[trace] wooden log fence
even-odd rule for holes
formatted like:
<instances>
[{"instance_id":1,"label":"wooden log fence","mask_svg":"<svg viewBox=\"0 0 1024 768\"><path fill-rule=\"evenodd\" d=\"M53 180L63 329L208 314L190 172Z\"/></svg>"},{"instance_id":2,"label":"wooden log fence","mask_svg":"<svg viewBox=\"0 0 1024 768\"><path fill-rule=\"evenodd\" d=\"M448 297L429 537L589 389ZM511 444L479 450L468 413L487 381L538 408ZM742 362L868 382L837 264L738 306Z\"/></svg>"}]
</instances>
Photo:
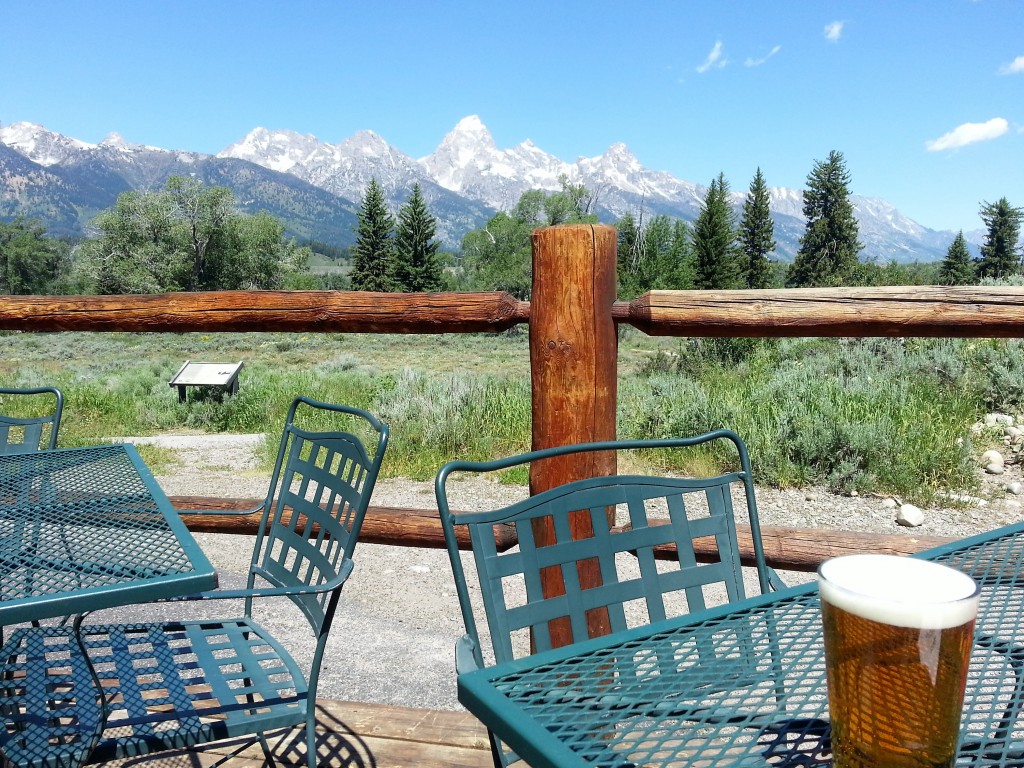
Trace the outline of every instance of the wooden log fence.
<instances>
[{"instance_id":1,"label":"wooden log fence","mask_svg":"<svg viewBox=\"0 0 1024 768\"><path fill-rule=\"evenodd\" d=\"M768 564L775 569L810 572L815 570L823 559L839 555L869 552L906 555L950 542L949 538L909 534L882 534L848 531L826 531L822 529L762 526L763 547ZM370 506L364 520L360 540L369 543L428 548L444 548L445 544L437 509ZM258 513L240 514L262 503L262 499L186 496L171 496L170 500L189 529L195 532L256 535L262 515ZM518 542L512 525L503 524L493 527L498 551L506 551ZM741 559L746 565L753 565L753 549L749 527L740 525L738 529L738 543ZM698 538L694 542L697 559L702 562L717 561L717 547L713 538ZM673 559L676 554L672 545L660 545L654 549L656 559ZM468 551L471 546L465 531L459 531L459 547Z\"/></svg>"},{"instance_id":2,"label":"wooden log fence","mask_svg":"<svg viewBox=\"0 0 1024 768\"><path fill-rule=\"evenodd\" d=\"M905 287L823 288L713 291L651 291L628 303L618 302L612 310L615 321L629 323L649 335L707 337L969 337L1010 338L1024 337L1024 288L984 286L917 286Z\"/></svg>"},{"instance_id":3,"label":"wooden log fence","mask_svg":"<svg viewBox=\"0 0 1024 768\"><path fill-rule=\"evenodd\" d=\"M874 336L1024 338L1024 288L983 286L850 288L721 291L652 291L630 302L613 301L615 254L610 228L591 225L567 225L534 232L534 306L504 293L391 294L321 291L238 291L132 296L0 296L0 330L8 331L428 333L498 332L530 322L534 396L534 447L612 437L602 419L614 413L615 371L613 323L628 323L651 335L713 337ZM910 536L870 537L787 529L779 534L776 554L769 553L769 561L778 568L808 568L834 552L892 547L893 551L914 551L932 543ZM434 546L439 542L434 512L374 507L367 519L366 540ZM199 530L233 530L239 515L212 516L188 521ZM606 473L615 465L563 468L569 477L580 471ZM560 482L553 476L530 479L535 488Z\"/></svg>"},{"instance_id":4,"label":"wooden log fence","mask_svg":"<svg viewBox=\"0 0 1024 768\"><path fill-rule=\"evenodd\" d=\"M499 332L531 320L531 304L501 292L414 294L314 291L226 291L126 296L0 296L0 330L39 332L71 331L122 332L198 332L437 333ZM1024 338L1024 287L965 286L943 287L899 287L714 291L651 291L630 302L614 301L610 310L613 322L632 325L648 335L708 337L882 336L931 337Z\"/></svg>"}]
</instances>

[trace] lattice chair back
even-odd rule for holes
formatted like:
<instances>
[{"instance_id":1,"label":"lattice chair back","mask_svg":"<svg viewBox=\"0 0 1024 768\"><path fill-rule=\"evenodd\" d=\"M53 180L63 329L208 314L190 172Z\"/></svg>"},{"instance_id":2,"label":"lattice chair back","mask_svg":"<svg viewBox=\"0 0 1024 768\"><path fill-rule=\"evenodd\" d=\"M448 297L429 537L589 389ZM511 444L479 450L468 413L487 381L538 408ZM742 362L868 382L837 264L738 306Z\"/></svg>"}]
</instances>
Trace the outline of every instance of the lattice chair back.
<instances>
[{"instance_id":1,"label":"lattice chair back","mask_svg":"<svg viewBox=\"0 0 1024 768\"><path fill-rule=\"evenodd\" d=\"M63 395L59 389L51 387L34 388L0 388L0 455L11 455L55 448L63 407Z\"/></svg>"},{"instance_id":2,"label":"lattice chair back","mask_svg":"<svg viewBox=\"0 0 1024 768\"><path fill-rule=\"evenodd\" d=\"M555 622L562 637L567 626L572 642L706 608L708 594L723 589L727 602L745 597L735 513L737 505L745 508L759 589L764 592L784 585L765 562L747 448L735 432L721 430L690 438L589 443L542 450L491 462L453 462L443 466L436 479L435 490L466 632L456 645L456 665L459 675L486 666L475 610L459 547L457 529L468 529L483 610L495 664L553 647L551 629ZM709 477L687 478L617 475L576 480L499 509L481 512L452 512L446 482L456 472L493 472L580 452L692 448L717 441L732 444L736 469ZM615 676L640 676L670 672L674 659L647 659L639 665L626 658L608 672ZM492 757L499 768L520 760L490 732ZM519 545L499 553L495 526L514 525ZM773 670L744 669L738 673L754 682L777 679ZM589 520L593 537L572 539L572 529ZM563 589L543 589L542 576L556 573ZM581 574L599 574L599 585L583 589ZM554 533L554 543L538 545L537 529ZM751 649L751 637L737 638L733 653ZM609 764L617 764L619 757L610 749ZM713 657L715 650L709 647L700 651Z\"/></svg>"},{"instance_id":3,"label":"lattice chair back","mask_svg":"<svg viewBox=\"0 0 1024 768\"><path fill-rule=\"evenodd\" d=\"M532 651L541 650L552 647L549 621L569 622L573 643L589 638L588 618L598 611L607 611L607 629L616 631L704 608L711 586L723 587L728 602L745 597L735 518L736 503L745 508L760 591L765 591L782 583L765 563L747 449L737 434L721 430L690 438L593 443L542 450L492 462L451 462L437 475L436 492L463 617L477 667L484 664L473 605L456 538L456 527L468 527L487 626L496 663L501 663ZM683 449L715 441L732 442L737 469L710 477L688 478L617 475L578 480L497 510L459 514L450 510L445 482L454 472L491 472L571 453L634 449ZM514 524L519 547L499 553L493 526ZM544 596L541 584L542 573L551 569L559 570L565 594ZM569 520L578 514L589 518L595 536L572 541ZM553 524L555 544L538 547L534 531L541 520ZM580 566L599 571L601 586L581 589ZM713 554L699 554L694 541L714 542Z\"/></svg>"},{"instance_id":4,"label":"lattice chair back","mask_svg":"<svg viewBox=\"0 0 1024 768\"><path fill-rule=\"evenodd\" d=\"M294 401L288 413L265 506L264 517L254 550L248 585L252 588L258 576L278 588L324 584L352 567L352 555L385 452L389 433L387 426L367 411L347 406L324 403L301 396ZM290 596L319 636L329 627L340 594L340 588L327 593ZM352 431L323 427L341 421L354 423L374 436L375 450L371 457L362 439Z\"/></svg>"}]
</instances>

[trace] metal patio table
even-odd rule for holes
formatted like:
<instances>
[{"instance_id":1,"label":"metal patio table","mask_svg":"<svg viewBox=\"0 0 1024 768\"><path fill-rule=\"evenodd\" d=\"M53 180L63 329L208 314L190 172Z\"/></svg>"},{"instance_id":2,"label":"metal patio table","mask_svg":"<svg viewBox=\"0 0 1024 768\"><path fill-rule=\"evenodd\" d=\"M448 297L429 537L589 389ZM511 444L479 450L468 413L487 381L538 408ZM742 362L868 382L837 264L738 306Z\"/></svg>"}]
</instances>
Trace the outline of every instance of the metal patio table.
<instances>
[{"instance_id":1,"label":"metal patio table","mask_svg":"<svg viewBox=\"0 0 1024 768\"><path fill-rule=\"evenodd\" d=\"M832 764L819 598L816 583L810 583L463 674L458 679L459 700L534 768L592 765L615 766L828 766ZM965 699L957 766L1024 766L1024 526L1023 522L914 555L948 564L972 575L981 584L981 599Z\"/></svg>"},{"instance_id":2,"label":"metal patio table","mask_svg":"<svg viewBox=\"0 0 1024 768\"><path fill-rule=\"evenodd\" d=\"M131 444L125 444L0 456L0 628L48 618L70 616L101 609L185 595L217 588L216 572ZM78 727L87 732L100 727L101 707L81 696L77 703ZM38 726L32 716L4 709L4 695L0 692L0 715L7 723L9 734ZM4 685L15 685L19 661L16 653L0 658ZM47 738L40 738L19 747L22 751L47 750ZM48 641L38 632L41 652ZM52 696L52 685L39 696ZM5 751L16 749L11 741L6 742Z\"/></svg>"}]
</instances>

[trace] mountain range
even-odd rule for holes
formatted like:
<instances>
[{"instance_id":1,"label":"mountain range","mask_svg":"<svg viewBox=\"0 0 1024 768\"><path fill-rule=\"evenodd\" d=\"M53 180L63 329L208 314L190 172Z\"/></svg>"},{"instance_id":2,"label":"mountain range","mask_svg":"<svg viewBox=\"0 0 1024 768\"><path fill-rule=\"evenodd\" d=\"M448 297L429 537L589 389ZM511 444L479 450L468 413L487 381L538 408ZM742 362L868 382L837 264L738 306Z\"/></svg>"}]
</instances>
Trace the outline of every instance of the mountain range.
<instances>
[{"instance_id":1,"label":"mountain range","mask_svg":"<svg viewBox=\"0 0 1024 768\"><path fill-rule=\"evenodd\" d=\"M207 184L229 186L242 210L265 210L281 219L291 235L342 245L353 244L358 204L371 178L376 178L396 211L415 183L419 183L447 247L456 247L466 231L483 226L496 211L511 209L528 189L559 190L561 177L584 184L593 195L600 220L612 222L628 212L639 218L661 214L692 221L698 216L707 188L643 166L624 143L615 143L602 155L567 162L547 153L528 140L510 149L500 149L477 115L461 119L428 157L412 158L367 129L334 145L295 131L258 128L215 155L129 143L115 132L95 145L24 122L0 126L0 220L24 216L39 218L53 235L84 235L94 214L113 205L121 191L159 189L171 175L191 175ZM884 262L931 261L943 258L956 233L928 229L908 218L883 199L851 195L865 248L861 257ZM804 229L801 189L770 188L778 258L791 261ZM746 193L733 193L733 203L739 211ZM977 246L984 234L964 233Z\"/></svg>"}]
</instances>

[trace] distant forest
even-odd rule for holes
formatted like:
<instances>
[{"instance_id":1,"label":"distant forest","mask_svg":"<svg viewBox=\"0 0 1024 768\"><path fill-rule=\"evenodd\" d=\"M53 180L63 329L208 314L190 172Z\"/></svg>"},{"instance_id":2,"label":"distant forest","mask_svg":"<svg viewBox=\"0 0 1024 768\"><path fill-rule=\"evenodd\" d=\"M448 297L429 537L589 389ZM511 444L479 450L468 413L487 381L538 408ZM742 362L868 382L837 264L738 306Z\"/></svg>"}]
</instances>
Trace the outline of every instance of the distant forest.
<instances>
[{"instance_id":1,"label":"distant forest","mask_svg":"<svg viewBox=\"0 0 1024 768\"><path fill-rule=\"evenodd\" d=\"M282 222L268 213L242 214L230 189L175 176L160 191L122 193L114 206L95 217L92 236L77 241L49 236L37 219L20 219L0 224L0 294L132 294L235 289L318 289L416 292L447 290L504 291L526 300L531 290L530 232L539 227L568 223L596 223L595 196L585 187L562 178L559 192L527 191L512 209L494 214L482 228L466 233L457 251L444 251L435 235L437 222L416 186L394 217L377 182L371 181L360 203L355 245L348 248L310 239L300 243L288 237ZM618 231L618 281L620 298L629 298L653 289L716 289L898 285L959 285L1014 276L1022 272L1021 226L1024 210L1005 200L981 203L980 215L987 232L978 257L972 257L962 231L953 239L942 262L905 264L865 262L849 190L849 176L843 155L835 150L811 169L804 192L805 230L792 263L775 259L774 225L770 214L768 188L759 168L751 182L739 215L729 206L729 183L722 174L713 180L694 223L661 215L627 214L614 223Z\"/></svg>"}]
</instances>

